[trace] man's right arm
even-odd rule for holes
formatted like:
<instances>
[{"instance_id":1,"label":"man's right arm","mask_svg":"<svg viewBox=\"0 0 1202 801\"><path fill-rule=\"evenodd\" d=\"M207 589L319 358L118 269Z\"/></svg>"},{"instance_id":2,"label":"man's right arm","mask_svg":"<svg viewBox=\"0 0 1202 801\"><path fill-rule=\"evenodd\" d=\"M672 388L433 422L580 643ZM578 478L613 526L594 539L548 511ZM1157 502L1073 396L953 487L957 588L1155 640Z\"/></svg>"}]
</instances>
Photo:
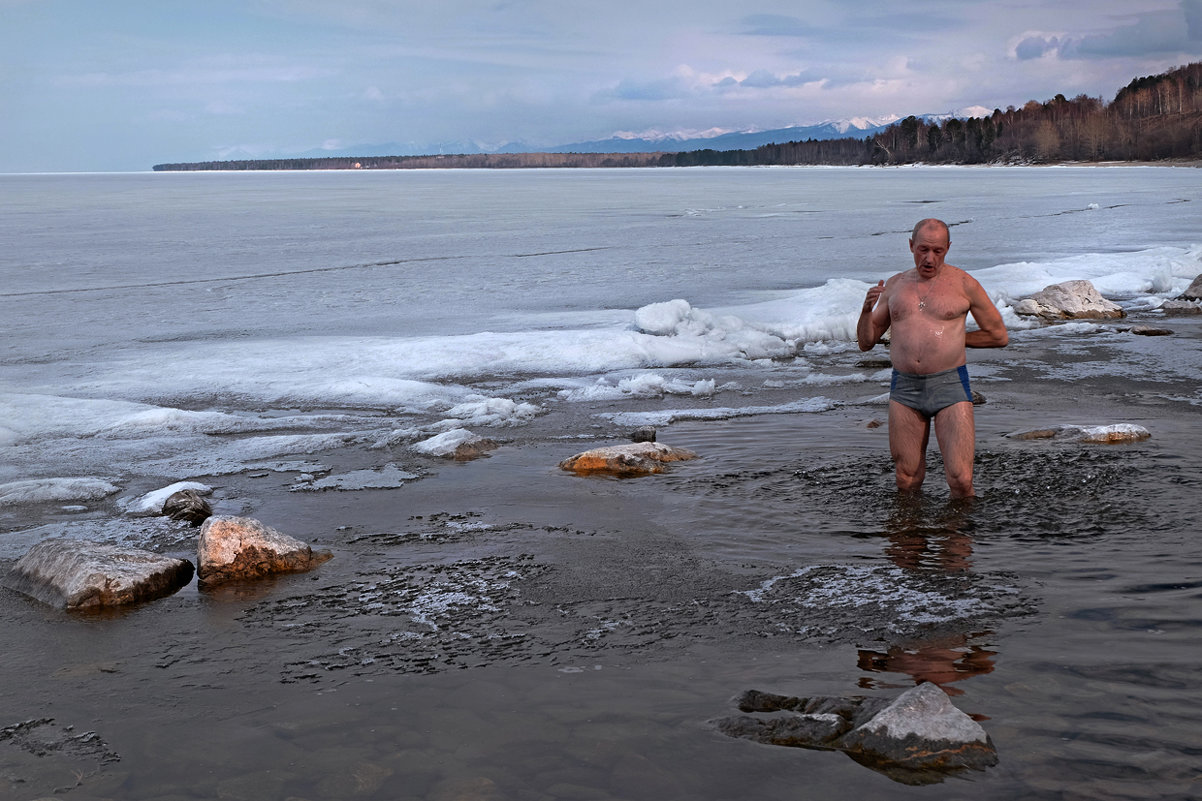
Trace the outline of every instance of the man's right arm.
<instances>
[{"instance_id":1,"label":"man's right arm","mask_svg":"<svg viewBox=\"0 0 1202 801\"><path fill-rule=\"evenodd\" d=\"M890 323L887 298L882 297L886 290L885 282L881 281L875 286L871 287L868 291L857 322L857 342L861 351L869 351L879 342L880 338L889 327Z\"/></svg>"}]
</instances>

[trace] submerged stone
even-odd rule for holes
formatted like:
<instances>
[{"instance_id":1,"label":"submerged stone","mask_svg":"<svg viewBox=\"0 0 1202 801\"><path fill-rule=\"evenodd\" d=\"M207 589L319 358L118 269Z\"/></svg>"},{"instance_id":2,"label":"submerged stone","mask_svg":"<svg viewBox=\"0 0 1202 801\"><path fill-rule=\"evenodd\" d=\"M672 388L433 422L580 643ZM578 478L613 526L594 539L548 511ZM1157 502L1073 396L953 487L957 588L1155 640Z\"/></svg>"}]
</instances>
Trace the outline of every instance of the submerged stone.
<instances>
[{"instance_id":1,"label":"submerged stone","mask_svg":"<svg viewBox=\"0 0 1202 801\"><path fill-rule=\"evenodd\" d=\"M666 469L666 463L693 459L698 455L689 450L654 442L639 442L594 449L577 454L559 463L561 469L582 474L605 474L624 477L661 473Z\"/></svg>"},{"instance_id":2,"label":"submerged stone","mask_svg":"<svg viewBox=\"0 0 1202 801\"><path fill-rule=\"evenodd\" d=\"M205 521L199 535L197 573L201 585L213 585L229 581L255 579L275 574L309 571L333 557L329 551L313 551L309 545L269 527L257 520L242 517L216 516Z\"/></svg>"},{"instance_id":3,"label":"submerged stone","mask_svg":"<svg viewBox=\"0 0 1202 801\"><path fill-rule=\"evenodd\" d=\"M79 609L121 606L170 595L190 582L195 570L191 562L129 547L63 538L54 538L38 543L18 561L3 582L4 586L61 609Z\"/></svg>"}]
</instances>

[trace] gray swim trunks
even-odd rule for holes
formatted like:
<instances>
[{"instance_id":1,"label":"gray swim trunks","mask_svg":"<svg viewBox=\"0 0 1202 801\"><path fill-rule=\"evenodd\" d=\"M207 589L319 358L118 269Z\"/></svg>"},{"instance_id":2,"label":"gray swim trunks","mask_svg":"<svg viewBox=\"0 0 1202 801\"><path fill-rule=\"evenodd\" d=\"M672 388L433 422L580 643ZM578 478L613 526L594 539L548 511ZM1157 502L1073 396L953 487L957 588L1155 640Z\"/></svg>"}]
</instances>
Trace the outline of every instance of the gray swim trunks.
<instances>
[{"instance_id":1,"label":"gray swim trunks","mask_svg":"<svg viewBox=\"0 0 1202 801\"><path fill-rule=\"evenodd\" d=\"M947 407L965 401L973 401L967 368L962 365L958 367L927 375L912 375L893 370L890 391L890 399L916 410L928 418L934 417L938 412Z\"/></svg>"}]
</instances>

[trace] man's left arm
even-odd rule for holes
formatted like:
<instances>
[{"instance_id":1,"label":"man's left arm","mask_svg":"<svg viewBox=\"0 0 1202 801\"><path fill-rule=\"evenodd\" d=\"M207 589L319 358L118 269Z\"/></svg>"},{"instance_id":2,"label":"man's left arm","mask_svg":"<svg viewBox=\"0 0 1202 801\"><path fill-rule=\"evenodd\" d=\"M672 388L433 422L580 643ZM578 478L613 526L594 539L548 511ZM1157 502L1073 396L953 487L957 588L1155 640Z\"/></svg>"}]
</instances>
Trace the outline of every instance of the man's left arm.
<instances>
[{"instance_id":1,"label":"man's left arm","mask_svg":"<svg viewBox=\"0 0 1202 801\"><path fill-rule=\"evenodd\" d=\"M980 330L965 332L965 346L976 348L994 348L1003 347L1008 344L1008 334L1000 313L981 285L972 276L966 276L967 292L970 302L969 312Z\"/></svg>"}]
</instances>

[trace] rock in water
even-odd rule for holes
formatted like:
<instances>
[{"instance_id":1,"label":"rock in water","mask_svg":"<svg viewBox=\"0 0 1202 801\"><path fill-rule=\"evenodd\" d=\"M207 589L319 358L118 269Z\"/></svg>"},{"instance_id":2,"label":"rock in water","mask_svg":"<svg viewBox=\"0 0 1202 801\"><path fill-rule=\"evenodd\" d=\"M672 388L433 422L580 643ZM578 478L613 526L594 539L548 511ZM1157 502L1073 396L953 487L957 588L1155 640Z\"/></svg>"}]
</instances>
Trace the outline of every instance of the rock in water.
<instances>
[{"instance_id":1,"label":"rock in water","mask_svg":"<svg viewBox=\"0 0 1202 801\"><path fill-rule=\"evenodd\" d=\"M162 510L163 514L174 520L185 520L194 526L198 526L206 519L212 515L212 509L207 500L194 490L180 490L169 496L164 502Z\"/></svg>"},{"instance_id":2,"label":"rock in water","mask_svg":"<svg viewBox=\"0 0 1202 801\"><path fill-rule=\"evenodd\" d=\"M414 445L413 450L432 456L437 456L458 461L468 461L488 455L488 451L495 450L499 444L493 440L479 436L466 429L459 428L448 431Z\"/></svg>"},{"instance_id":3,"label":"rock in water","mask_svg":"<svg viewBox=\"0 0 1202 801\"><path fill-rule=\"evenodd\" d=\"M275 530L254 519L230 516L214 516L205 521L199 534L197 572L199 582L203 586L238 580L255 579L275 574L308 571L331 558L333 554L328 551L313 551L309 545Z\"/></svg>"},{"instance_id":4,"label":"rock in water","mask_svg":"<svg viewBox=\"0 0 1202 801\"><path fill-rule=\"evenodd\" d=\"M946 694L935 684L925 682L908 690L868 720L840 738L839 747L848 752L866 756L874 760L901 765L911 770L975 768L980 769L997 764L996 750L983 728L951 703Z\"/></svg>"},{"instance_id":5,"label":"rock in water","mask_svg":"<svg viewBox=\"0 0 1202 801\"><path fill-rule=\"evenodd\" d=\"M1076 441L1086 443L1115 444L1138 442L1151 438L1151 434L1147 429L1136 424L1120 423L1121 424L1090 426L1066 425L1014 432L1004 435L1008 438L1023 440L1050 439Z\"/></svg>"},{"instance_id":6,"label":"rock in water","mask_svg":"<svg viewBox=\"0 0 1202 801\"><path fill-rule=\"evenodd\" d=\"M666 469L665 463L693 459L697 456L694 452L654 442L640 442L594 449L580 453L558 464L561 469L582 474L605 474L623 477L628 477L659 473Z\"/></svg>"},{"instance_id":7,"label":"rock in water","mask_svg":"<svg viewBox=\"0 0 1202 801\"><path fill-rule=\"evenodd\" d=\"M1161 311L1170 316L1202 314L1202 304L1197 301L1176 299L1164 301L1160 307Z\"/></svg>"},{"instance_id":8,"label":"rock in water","mask_svg":"<svg viewBox=\"0 0 1202 801\"><path fill-rule=\"evenodd\" d=\"M1193 280L1190 286L1176 299L1188 301L1202 301L1202 273Z\"/></svg>"},{"instance_id":9,"label":"rock in water","mask_svg":"<svg viewBox=\"0 0 1202 801\"><path fill-rule=\"evenodd\" d=\"M1074 280L1048 286L1039 292L1021 301L1013 308L1018 315L1035 316L1050 320L1065 319L1113 319L1125 316L1125 312L1116 304L1103 298L1091 282L1084 280Z\"/></svg>"},{"instance_id":10,"label":"rock in water","mask_svg":"<svg viewBox=\"0 0 1202 801\"><path fill-rule=\"evenodd\" d=\"M170 595L190 582L194 572L193 563L134 548L73 539L55 538L38 543L18 561L3 582L5 586L63 610L120 606Z\"/></svg>"},{"instance_id":11,"label":"rock in water","mask_svg":"<svg viewBox=\"0 0 1202 801\"><path fill-rule=\"evenodd\" d=\"M892 700L870 697L790 697L750 690L736 700L740 710L749 714L717 720L718 729L729 736L775 745L842 751L855 760L899 782L914 785L940 782L949 774L968 769L982 770L998 763L997 752L986 732L973 720L955 707L936 684L922 683Z\"/></svg>"},{"instance_id":12,"label":"rock in water","mask_svg":"<svg viewBox=\"0 0 1202 801\"><path fill-rule=\"evenodd\" d=\"M1168 336L1173 334L1172 330L1163 328L1146 325L1136 325L1131 327L1130 332L1135 335L1148 336Z\"/></svg>"},{"instance_id":13,"label":"rock in water","mask_svg":"<svg viewBox=\"0 0 1202 801\"><path fill-rule=\"evenodd\" d=\"M630 436L632 442L636 443L649 442L655 442L657 437L657 432L654 426L647 425L639 427L632 432Z\"/></svg>"}]
</instances>

